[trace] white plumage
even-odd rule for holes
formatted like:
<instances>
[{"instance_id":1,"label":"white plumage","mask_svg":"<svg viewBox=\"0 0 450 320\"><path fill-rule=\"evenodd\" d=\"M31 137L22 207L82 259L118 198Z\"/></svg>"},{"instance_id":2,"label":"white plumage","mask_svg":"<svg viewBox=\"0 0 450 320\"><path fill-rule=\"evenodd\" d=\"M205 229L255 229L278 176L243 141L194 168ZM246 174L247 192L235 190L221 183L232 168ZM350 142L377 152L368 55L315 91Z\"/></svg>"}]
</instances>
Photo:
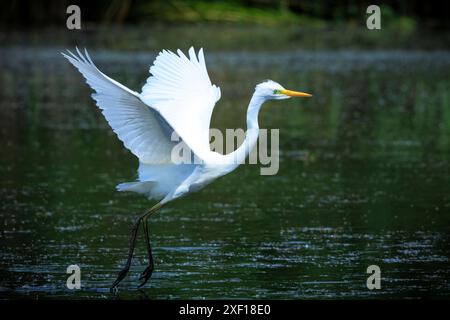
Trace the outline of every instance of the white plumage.
<instances>
[{"instance_id":1,"label":"white plumage","mask_svg":"<svg viewBox=\"0 0 450 320\"><path fill-rule=\"evenodd\" d=\"M220 98L220 89L210 82L202 49L196 54L193 48L189 48L189 58L178 49L178 54L164 50L159 54L150 70L150 75L140 94L129 89L102 73L94 64L86 50L84 55L77 49L77 54L70 53L63 54L84 76L88 84L95 92L92 96L113 130L124 144L139 160L139 181L122 183L117 186L118 191L132 191L160 201L139 218L132 229L127 263L111 287L116 287L125 276L130 268L138 227L143 223L147 241L149 264L142 274L143 286L151 276L154 269L147 222L148 217L155 212L165 203L201 189L214 180L230 172L243 162L256 143L259 134L258 113L263 103L270 99L284 99L294 95L306 97L311 95L284 89L280 84L269 80L256 86L247 111L247 135L242 145L230 154L222 155L211 151L209 145L209 129L211 117L215 104ZM195 159L195 162L179 163L174 158L174 151L180 142L184 145L185 152L193 153L188 159ZM181 141L174 140L180 136Z\"/></svg>"},{"instance_id":2,"label":"white plumage","mask_svg":"<svg viewBox=\"0 0 450 320\"><path fill-rule=\"evenodd\" d=\"M221 97L220 88L212 84L207 72L203 51L201 48L197 55L191 46L188 57L178 50L176 54L167 50L161 51L150 68L150 75L140 94L131 90L102 73L95 65L86 50L84 55L77 49L77 55L70 52L63 54L82 74L91 88L95 90L92 96L113 130L128 149L139 158L139 181L119 184L116 188L120 191L131 191L141 193L165 203L193 191L198 190L215 179L233 170L243 162L257 141L259 128L257 118L261 106L267 99L284 99L290 96L281 91L291 92L272 80L257 85L249 106L247 116L247 136L243 144L231 154L223 155L211 151L209 145L209 129L211 117L215 104ZM180 142L175 139L178 135L200 163L185 163L179 164L173 161L172 149Z\"/></svg>"},{"instance_id":3,"label":"white plumage","mask_svg":"<svg viewBox=\"0 0 450 320\"><path fill-rule=\"evenodd\" d=\"M164 49L157 57L150 69L151 75L142 89L141 97L142 101L159 112L164 118L177 132L194 152L199 157L209 152L209 129L211 117L215 104L221 98L220 88L212 84L208 75L202 49L200 49L197 58L193 48L189 48L189 59L178 49L178 55Z\"/></svg>"},{"instance_id":4,"label":"white plumage","mask_svg":"<svg viewBox=\"0 0 450 320\"><path fill-rule=\"evenodd\" d=\"M95 101L113 130L128 149L144 163L153 163L157 164L170 163L171 157L171 151L176 142L171 141L164 130L155 112L142 101L139 94L131 90L105 75L94 64L85 50L85 57L77 48L78 56L76 56L69 51L69 55L63 54L83 75L90 87L97 92L91 95Z\"/></svg>"}]
</instances>

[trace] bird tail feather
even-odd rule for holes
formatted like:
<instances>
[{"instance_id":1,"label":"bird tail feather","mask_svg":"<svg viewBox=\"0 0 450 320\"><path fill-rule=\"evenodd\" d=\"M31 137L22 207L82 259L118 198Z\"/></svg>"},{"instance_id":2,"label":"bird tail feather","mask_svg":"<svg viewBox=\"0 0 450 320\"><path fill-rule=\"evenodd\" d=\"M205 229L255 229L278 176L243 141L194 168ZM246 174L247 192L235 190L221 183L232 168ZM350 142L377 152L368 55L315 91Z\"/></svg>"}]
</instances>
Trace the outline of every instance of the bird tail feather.
<instances>
[{"instance_id":1,"label":"bird tail feather","mask_svg":"<svg viewBox=\"0 0 450 320\"><path fill-rule=\"evenodd\" d=\"M129 191L147 195L148 197L152 191L150 190L154 187L155 183L154 181L144 181L142 182L131 182L121 183L116 186L117 191Z\"/></svg>"}]
</instances>

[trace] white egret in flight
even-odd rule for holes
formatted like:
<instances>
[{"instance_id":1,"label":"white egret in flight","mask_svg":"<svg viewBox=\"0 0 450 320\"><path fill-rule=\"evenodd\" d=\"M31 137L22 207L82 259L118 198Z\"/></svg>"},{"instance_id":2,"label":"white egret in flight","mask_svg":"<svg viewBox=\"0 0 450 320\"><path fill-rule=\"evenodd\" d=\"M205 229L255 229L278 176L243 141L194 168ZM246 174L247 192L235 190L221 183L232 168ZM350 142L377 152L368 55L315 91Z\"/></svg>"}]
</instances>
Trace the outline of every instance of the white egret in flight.
<instances>
[{"instance_id":1,"label":"white egret in flight","mask_svg":"<svg viewBox=\"0 0 450 320\"><path fill-rule=\"evenodd\" d=\"M175 53L165 50L160 52L150 69L151 74L140 93L133 91L102 73L93 63L86 50L84 55L77 49L77 55L70 52L62 53L82 74L91 88L95 91L92 95L112 129L124 144L139 160L138 181L122 183L117 186L118 191L133 191L144 195L159 202L141 215L132 228L128 258L124 269L120 271L111 288L116 288L129 271L134 250L138 228L142 222L146 241L149 261L140 278L142 287L151 276L154 268L147 219L165 204L202 188L216 179L231 172L243 163L255 145L259 136L258 114L263 103L268 100L279 100L291 97L311 97L310 94L288 90L270 79L257 85L247 110L247 129L245 141L234 152L224 155L211 151L209 143L209 129L211 117L215 104L221 98L220 88L212 84L208 75L202 48L197 54L191 46L188 57L179 50ZM179 142L171 138L174 131L199 160L192 163L175 163L172 157L172 150Z\"/></svg>"}]
</instances>

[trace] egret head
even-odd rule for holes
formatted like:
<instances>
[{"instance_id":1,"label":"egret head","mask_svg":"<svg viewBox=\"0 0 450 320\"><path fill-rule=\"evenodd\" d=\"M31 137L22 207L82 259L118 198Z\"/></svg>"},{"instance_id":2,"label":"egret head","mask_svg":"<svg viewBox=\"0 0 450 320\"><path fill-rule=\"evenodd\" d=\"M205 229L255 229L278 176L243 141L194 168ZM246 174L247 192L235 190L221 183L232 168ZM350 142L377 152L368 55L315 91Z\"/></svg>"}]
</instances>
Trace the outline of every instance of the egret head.
<instances>
[{"instance_id":1,"label":"egret head","mask_svg":"<svg viewBox=\"0 0 450 320\"><path fill-rule=\"evenodd\" d=\"M267 81L261 83L256 86L255 91L266 99L269 100L276 100L287 99L291 97L312 97L312 95L307 93L294 91L286 89L278 83L274 81L270 80L265 80Z\"/></svg>"}]
</instances>

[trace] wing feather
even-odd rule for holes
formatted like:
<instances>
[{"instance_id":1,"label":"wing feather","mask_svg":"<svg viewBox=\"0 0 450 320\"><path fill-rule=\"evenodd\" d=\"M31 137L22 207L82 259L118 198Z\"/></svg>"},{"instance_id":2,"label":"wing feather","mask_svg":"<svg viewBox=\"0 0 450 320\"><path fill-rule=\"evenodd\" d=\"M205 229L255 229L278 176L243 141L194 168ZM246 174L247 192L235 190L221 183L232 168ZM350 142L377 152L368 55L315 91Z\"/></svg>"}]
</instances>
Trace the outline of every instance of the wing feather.
<instances>
[{"instance_id":1,"label":"wing feather","mask_svg":"<svg viewBox=\"0 0 450 320\"><path fill-rule=\"evenodd\" d=\"M172 127L159 115L158 111L152 109L142 101L139 94L131 90L102 73L95 65L86 50L84 55L77 49L77 54L70 52L62 53L80 72L84 77L89 86L96 92L92 94L93 98L113 130L124 144L133 154L137 156L142 163L149 164L158 164L171 163L171 151L177 142L171 140Z\"/></svg>"},{"instance_id":2,"label":"wing feather","mask_svg":"<svg viewBox=\"0 0 450 320\"><path fill-rule=\"evenodd\" d=\"M208 75L202 48L197 54L191 46L187 57L180 49L176 53L166 50L162 50L150 68L151 75L142 89L141 100L159 112L196 155L201 158L205 152L210 152L209 143L209 130L211 117L215 104L220 98L220 88L212 84Z\"/></svg>"}]
</instances>

